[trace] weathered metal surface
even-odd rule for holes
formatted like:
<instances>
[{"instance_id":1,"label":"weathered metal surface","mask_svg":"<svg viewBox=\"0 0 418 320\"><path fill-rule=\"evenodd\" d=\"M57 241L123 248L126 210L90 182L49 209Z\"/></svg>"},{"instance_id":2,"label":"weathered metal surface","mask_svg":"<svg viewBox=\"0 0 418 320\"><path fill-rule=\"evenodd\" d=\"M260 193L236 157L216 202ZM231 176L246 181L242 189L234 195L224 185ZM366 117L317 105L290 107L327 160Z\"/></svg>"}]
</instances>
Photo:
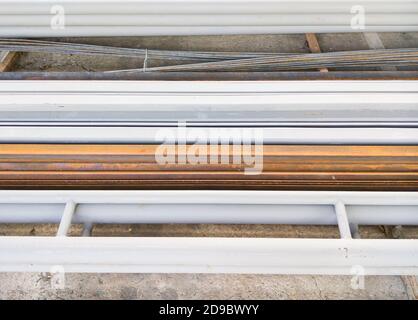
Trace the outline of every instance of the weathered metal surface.
<instances>
[{"instance_id":1,"label":"weathered metal surface","mask_svg":"<svg viewBox=\"0 0 418 320\"><path fill-rule=\"evenodd\" d=\"M219 149L219 155L229 157L229 163L210 163L210 158L206 163L194 164L189 162L161 164L156 161L155 156L158 145L0 145L0 188L96 188L101 189L114 188L195 189L273 189L340 190L418 190L418 147L414 146L264 146L262 170L259 174L247 175L245 169L253 166L249 164L233 164L233 151ZM176 156L185 156L189 149L183 153L176 151Z\"/></svg>"}]
</instances>

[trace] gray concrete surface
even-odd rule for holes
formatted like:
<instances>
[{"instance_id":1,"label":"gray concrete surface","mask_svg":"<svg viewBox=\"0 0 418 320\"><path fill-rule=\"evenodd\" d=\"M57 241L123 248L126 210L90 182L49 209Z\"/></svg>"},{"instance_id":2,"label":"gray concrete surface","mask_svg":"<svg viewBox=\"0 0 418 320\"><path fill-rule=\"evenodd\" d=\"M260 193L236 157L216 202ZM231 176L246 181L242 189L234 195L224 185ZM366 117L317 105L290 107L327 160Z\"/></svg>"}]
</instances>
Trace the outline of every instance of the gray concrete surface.
<instances>
[{"instance_id":1,"label":"gray concrete surface","mask_svg":"<svg viewBox=\"0 0 418 320\"><path fill-rule=\"evenodd\" d=\"M64 287L57 287L53 279L47 274L0 273L0 299L412 299L416 298L416 279L405 277L366 277L364 289L355 290L351 286L351 277L333 276L291 276L257 275L155 274L66 274ZM168 37L104 38L78 39L59 39L66 41L127 46L141 48L191 50L256 51L291 52L309 52L303 35L259 35L255 36ZM96 226L93 234L97 236L230 236L263 237L325 237L334 238L338 236L336 228L329 227L277 226L233 226L193 225L185 226L163 225L135 225L131 226ZM137 59L83 57L41 54L22 54L15 65L15 70L76 71L94 71L131 68L142 66L142 61ZM352 50L367 49L367 44L361 34L328 34L317 36L323 51ZM0 235L46 235L55 233L57 226L20 226L0 225ZM408 47L418 47L418 33L404 33L402 34L381 34L382 41L387 48ZM381 228L361 228L361 236L367 238L383 238L391 235L384 233ZM401 237L416 238L418 234L418 228L407 228ZM72 230L73 235L80 233L80 228L76 226Z\"/></svg>"},{"instance_id":2,"label":"gray concrete surface","mask_svg":"<svg viewBox=\"0 0 418 320\"><path fill-rule=\"evenodd\" d=\"M277 300L282 299L408 299L407 289L400 277L368 277L365 281L365 290L353 290L350 285L351 277L329 276L283 276L261 275L218 275L196 274L85 274L70 274L65 277L65 289L57 289L51 284L51 280L47 275L37 274L0 274L0 299L7 299L273 299Z\"/></svg>"}]
</instances>

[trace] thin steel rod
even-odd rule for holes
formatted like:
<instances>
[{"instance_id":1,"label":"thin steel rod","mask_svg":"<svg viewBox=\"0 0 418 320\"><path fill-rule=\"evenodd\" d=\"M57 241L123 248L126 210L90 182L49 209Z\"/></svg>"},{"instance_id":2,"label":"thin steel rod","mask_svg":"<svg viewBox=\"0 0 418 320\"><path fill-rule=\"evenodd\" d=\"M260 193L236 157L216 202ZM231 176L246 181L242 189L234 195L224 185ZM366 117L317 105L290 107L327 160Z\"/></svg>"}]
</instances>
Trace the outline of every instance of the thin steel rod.
<instances>
[{"instance_id":1,"label":"thin steel rod","mask_svg":"<svg viewBox=\"0 0 418 320\"><path fill-rule=\"evenodd\" d=\"M241 59L230 61L225 61L198 63L183 65L166 66L150 68L147 68L146 72L170 72L174 71L179 72L192 72L197 71L216 72L221 71L225 72L238 71L277 71L304 70L324 68L361 67L378 67L387 65L398 66L414 66L418 65L418 50L406 48L404 49L389 49L331 52L302 54L282 56L275 56L255 58Z\"/></svg>"},{"instance_id":2,"label":"thin steel rod","mask_svg":"<svg viewBox=\"0 0 418 320\"><path fill-rule=\"evenodd\" d=\"M77 204L73 201L68 201L65 206L64 212L61 219L57 233L57 237L63 237L67 236L67 235L72 223L73 217L74 216Z\"/></svg>"},{"instance_id":3,"label":"thin steel rod","mask_svg":"<svg viewBox=\"0 0 418 320\"><path fill-rule=\"evenodd\" d=\"M317 66L324 67L359 67L365 65L369 67L391 64L396 65L414 65L418 63L414 58L418 51L413 49L383 49L355 51L302 54L245 53L176 51L168 51L101 46L75 43L65 43L34 40L0 39L0 50L31 52L39 52L69 54L105 55L144 58L147 53L147 59L215 61L217 63L209 63L161 67L147 68L146 72L167 71L244 71L254 68L258 71L262 71L267 67L268 71L277 70L290 70L313 69ZM229 63L230 59L236 61Z\"/></svg>"},{"instance_id":4,"label":"thin steel rod","mask_svg":"<svg viewBox=\"0 0 418 320\"><path fill-rule=\"evenodd\" d=\"M165 60L184 60L211 61L237 59L250 58L265 56L274 56L281 55L276 53L238 52L213 52L191 51L157 50L132 48L109 46L104 46L87 44L37 40L23 39L14 39L4 38L0 40L0 50L4 50L24 52L38 52L62 54L100 55L126 57L143 59L147 53L148 59Z\"/></svg>"},{"instance_id":5,"label":"thin steel rod","mask_svg":"<svg viewBox=\"0 0 418 320\"><path fill-rule=\"evenodd\" d=\"M350 230L350 226L349 222L345 205L343 202L340 201L335 204L335 211L337 218L339 231L342 239L352 239L351 231Z\"/></svg>"}]
</instances>

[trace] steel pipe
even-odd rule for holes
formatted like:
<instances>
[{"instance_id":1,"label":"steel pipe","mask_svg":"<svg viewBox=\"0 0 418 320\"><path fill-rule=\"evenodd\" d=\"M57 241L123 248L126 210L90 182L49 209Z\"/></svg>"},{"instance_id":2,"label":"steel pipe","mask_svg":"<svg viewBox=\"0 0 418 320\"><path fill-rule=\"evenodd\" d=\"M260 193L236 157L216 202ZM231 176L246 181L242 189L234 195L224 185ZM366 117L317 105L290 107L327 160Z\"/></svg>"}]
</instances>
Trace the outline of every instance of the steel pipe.
<instances>
[{"instance_id":1,"label":"steel pipe","mask_svg":"<svg viewBox=\"0 0 418 320\"><path fill-rule=\"evenodd\" d=\"M190 26L186 27L182 26L153 27L119 26L104 27L89 26L85 27L79 26L69 26L62 29L58 28L31 26L19 26L13 27L9 26L0 28L0 37L27 38L52 37L80 37L129 36L177 36L200 35L217 35L256 34L281 34L304 33L308 32L315 33L346 33L359 31L364 32L418 32L418 26L412 25L400 25L391 26L384 25L370 26L365 26L365 28L360 30L354 29L349 26L284 26L280 27L274 26L237 27L225 26L204 27L198 26Z\"/></svg>"}]
</instances>

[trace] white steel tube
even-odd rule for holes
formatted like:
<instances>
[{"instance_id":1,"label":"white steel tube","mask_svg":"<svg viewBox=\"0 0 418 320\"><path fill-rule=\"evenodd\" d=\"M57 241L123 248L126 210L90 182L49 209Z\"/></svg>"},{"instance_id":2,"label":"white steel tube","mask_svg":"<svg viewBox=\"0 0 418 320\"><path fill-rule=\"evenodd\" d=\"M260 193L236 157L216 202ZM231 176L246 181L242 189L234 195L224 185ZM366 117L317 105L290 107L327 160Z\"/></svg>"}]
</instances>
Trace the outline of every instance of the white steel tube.
<instances>
[{"instance_id":1,"label":"white steel tube","mask_svg":"<svg viewBox=\"0 0 418 320\"><path fill-rule=\"evenodd\" d=\"M351 239L352 237L350 226L345 205L340 201L335 204L335 211L337 218L338 225L340 233L342 239Z\"/></svg>"},{"instance_id":2,"label":"white steel tube","mask_svg":"<svg viewBox=\"0 0 418 320\"><path fill-rule=\"evenodd\" d=\"M69 230L72 223L73 217L74 216L77 204L72 201L68 201L65 206L64 210L59 226L57 233L57 236L61 237L66 236Z\"/></svg>"}]
</instances>

